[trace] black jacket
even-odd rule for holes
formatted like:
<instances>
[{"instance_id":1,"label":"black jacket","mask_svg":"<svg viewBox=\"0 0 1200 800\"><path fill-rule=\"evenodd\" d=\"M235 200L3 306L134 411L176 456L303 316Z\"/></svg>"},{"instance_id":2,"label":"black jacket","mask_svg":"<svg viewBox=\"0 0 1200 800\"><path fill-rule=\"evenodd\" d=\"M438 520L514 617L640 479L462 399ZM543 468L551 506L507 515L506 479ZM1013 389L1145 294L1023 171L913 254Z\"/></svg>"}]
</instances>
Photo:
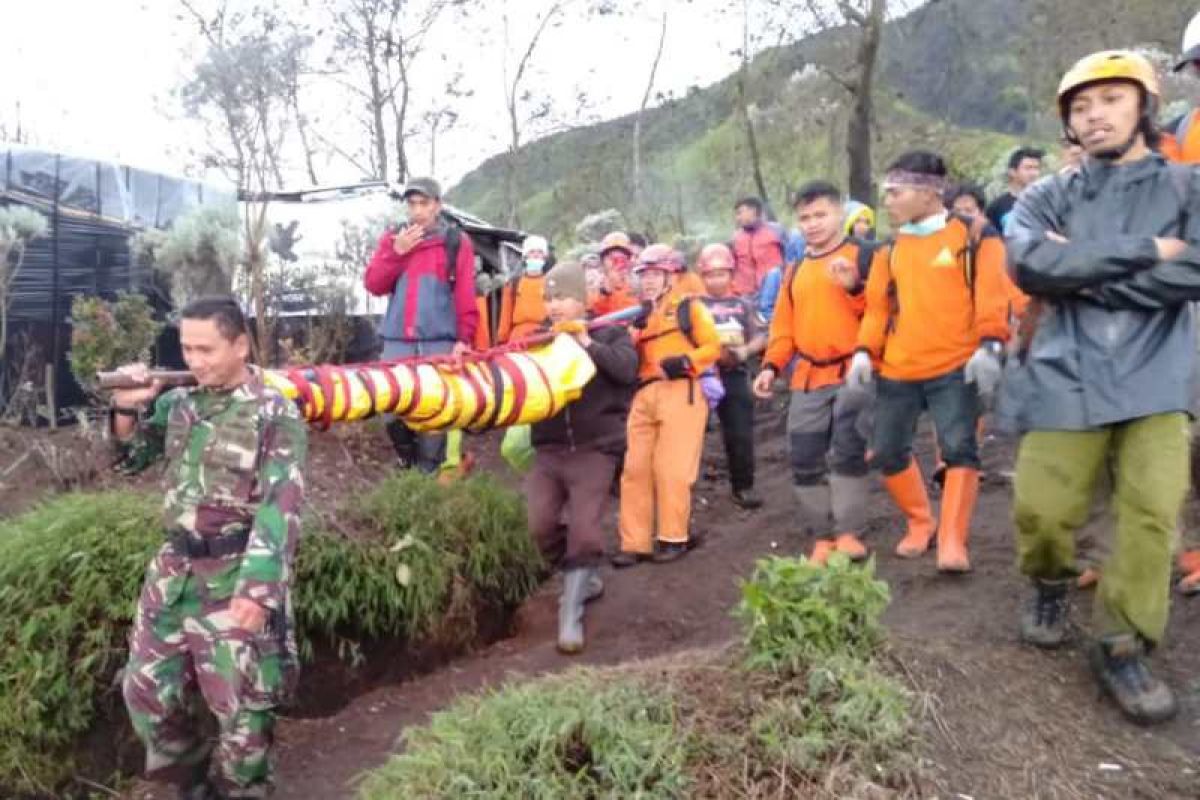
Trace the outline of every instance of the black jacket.
<instances>
[{"instance_id":1,"label":"black jacket","mask_svg":"<svg viewBox=\"0 0 1200 800\"><path fill-rule=\"evenodd\" d=\"M590 334L592 342L586 351L596 367L596 374L583 390L581 397L568 405L554 417L532 425L532 442L535 448L558 447L572 450L588 448L616 454L625 450L626 421L637 380L638 358L632 340L623 326L600 327Z\"/></svg>"}]
</instances>

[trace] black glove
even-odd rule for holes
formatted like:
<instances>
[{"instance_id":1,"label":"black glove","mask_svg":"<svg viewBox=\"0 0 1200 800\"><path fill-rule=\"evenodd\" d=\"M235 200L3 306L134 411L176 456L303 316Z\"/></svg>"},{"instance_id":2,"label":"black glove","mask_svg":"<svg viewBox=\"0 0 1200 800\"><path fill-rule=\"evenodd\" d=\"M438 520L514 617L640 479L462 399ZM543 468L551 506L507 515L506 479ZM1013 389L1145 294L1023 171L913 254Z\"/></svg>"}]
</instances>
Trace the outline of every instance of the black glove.
<instances>
[{"instance_id":1,"label":"black glove","mask_svg":"<svg viewBox=\"0 0 1200 800\"><path fill-rule=\"evenodd\" d=\"M668 379L677 379L689 377L691 365L690 359L686 356L673 356L663 359L660 363L660 367Z\"/></svg>"},{"instance_id":2,"label":"black glove","mask_svg":"<svg viewBox=\"0 0 1200 800\"><path fill-rule=\"evenodd\" d=\"M641 311L638 316L634 318L631 324L635 329L643 330L647 327L649 319L653 309L653 304L649 301L644 301L641 305Z\"/></svg>"}]
</instances>

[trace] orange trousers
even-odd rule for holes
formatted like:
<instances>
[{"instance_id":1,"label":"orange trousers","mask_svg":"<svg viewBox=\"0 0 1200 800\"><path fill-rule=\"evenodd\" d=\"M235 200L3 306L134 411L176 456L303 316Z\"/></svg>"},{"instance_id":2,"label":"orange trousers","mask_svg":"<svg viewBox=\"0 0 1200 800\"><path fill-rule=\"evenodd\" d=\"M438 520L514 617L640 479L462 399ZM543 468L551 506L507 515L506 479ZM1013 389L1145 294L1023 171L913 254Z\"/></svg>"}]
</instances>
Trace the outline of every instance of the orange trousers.
<instances>
[{"instance_id":1,"label":"orange trousers","mask_svg":"<svg viewBox=\"0 0 1200 800\"><path fill-rule=\"evenodd\" d=\"M619 523L621 551L648 555L652 551L656 516L659 541L683 544L688 541L691 506L691 490L698 474L709 408L698 383L692 380L660 380L643 387L634 397L627 425L627 451L622 472Z\"/></svg>"}]
</instances>

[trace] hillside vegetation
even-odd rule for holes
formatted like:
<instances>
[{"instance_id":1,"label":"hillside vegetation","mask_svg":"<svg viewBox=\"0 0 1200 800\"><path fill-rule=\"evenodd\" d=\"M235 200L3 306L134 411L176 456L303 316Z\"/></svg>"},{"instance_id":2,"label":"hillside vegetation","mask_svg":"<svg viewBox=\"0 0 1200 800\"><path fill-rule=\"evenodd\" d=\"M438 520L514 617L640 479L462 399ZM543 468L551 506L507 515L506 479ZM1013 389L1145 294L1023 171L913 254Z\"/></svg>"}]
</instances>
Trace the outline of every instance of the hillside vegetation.
<instances>
[{"instance_id":1,"label":"hillside vegetation","mask_svg":"<svg viewBox=\"0 0 1200 800\"><path fill-rule=\"evenodd\" d=\"M902 150L918 145L943 150L957 174L977 180L998 178L1007 151L1025 140L1052 148L1059 132L1052 99L1061 72L1079 56L1102 47L1141 46L1156 51L1165 65L1195 7L1184 0L983 0L936 0L887 25L877 75L874 164L877 171ZM528 145L520 152L521 226L550 235L560 247L575 242L575 225L586 215L609 208L622 212L630 228L647 230L661 237L727 235L732 200L754 190L753 174L737 103L735 75L648 110L643 120L647 207L638 220L631 206L633 115L549 136ZM751 65L748 91L770 198L775 214L786 217L785 196L803 181L822 175L845 182L846 93L812 64L833 63L845 52L849 31L835 30L759 54ZM489 219L504 219L504 159L497 155L466 175L450 194L452 201ZM1168 100L1180 94L1181 81L1168 83Z\"/></svg>"}]
</instances>

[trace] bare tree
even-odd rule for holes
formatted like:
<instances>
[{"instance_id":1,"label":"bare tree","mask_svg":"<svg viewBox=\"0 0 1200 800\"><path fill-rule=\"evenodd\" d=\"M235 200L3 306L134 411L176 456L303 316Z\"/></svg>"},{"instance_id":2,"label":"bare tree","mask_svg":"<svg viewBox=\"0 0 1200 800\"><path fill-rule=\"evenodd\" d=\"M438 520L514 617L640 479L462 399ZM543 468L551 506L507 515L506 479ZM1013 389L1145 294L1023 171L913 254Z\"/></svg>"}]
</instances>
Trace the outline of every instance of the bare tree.
<instances>
[{"instance_id":1,"label":"bare tree","mask_svg":"<svg viewBox=\"0 0 1200 800\"><path fill-rule=\"evenodd\" d=\"M752 41L751 30L750 0L743 0L743 41L740 50L741 59L737 79L737 94L739 111L743 121L755 184L759 195L765 205L770 209L770 201L761 166L761 161L748 95L748 89Z\"/></svg>"},{"instance_id":2,"label":"bare tree","mask_svg":"<svg viewBox=\"0 0 1200 800\"><path fill-rule=\"evenodd\" d=\"M668 27L668 15L665 9L662 16L658 43L640 105L634 121L633 146L633 201L634 213L640 224L644 224L646 215L642 158L642 132L643 118L654 88L656 76L664 49Z\"/></svg>"},{"instance_id":3,"label":"bare tree","mask_svg":"<svg viewBox=\"0 0 1200 800\"><path fill-rule=\"evenodd\" d=\"M502 73L505 92L505 101L509 124L509 141L506 160L506 185L507 223L514 228L519 225L518 161L524 128L529 122L547 117L550 111L550 101L544 98L536 103L532 93L525 88L525 81L534 55L543 35L552 21L562 13L571 0L555 0L539 17L533 33L521 51L516 63L511 70L509 63L512 45L507 1L502 12L504 42L503 65Z\"/></svg>"},{"instance_id":4,"label":"bare tree","mask_svg":"<svg viewBox=\"0 0 1200 800\"><path fill-rule=\"evenodd\" d=\"M208 137L207 164L225 169L233 178L243 201L243 283L250 297L255 323L257 360L265 364L270 358L272 335L272 314L267 295L265 240L267 207L271 190L283 187L282 149L292 123L288 99L298 80L296 73L309 39L285 21L276 9L257 5L248 12L231 11L225 2L207 14L191 0L179 0L207 42L207 50L180 92L187 113L204 124Z\"/></svg>"},{"instance_id":5,"label":"bare tree","mask_svg":"<svg viewBox=\"0 0 1200 800\"><path fill-rule=\"evenodd\" d=\"M413 67L424 49L426 37L446 11L453 7L465 13L467 0L341 0L333 14L339 57L347 67L354 67L361 75L341 79L340 83L357 99L364 111L363 123L370 143L367 149L370 177L386 179L394 172L397 180L404 181L409 175L408 138L414 133L410 117L413 101ZM357 78L365 78L365 87Z\"/></svg>"}]
</instances>

